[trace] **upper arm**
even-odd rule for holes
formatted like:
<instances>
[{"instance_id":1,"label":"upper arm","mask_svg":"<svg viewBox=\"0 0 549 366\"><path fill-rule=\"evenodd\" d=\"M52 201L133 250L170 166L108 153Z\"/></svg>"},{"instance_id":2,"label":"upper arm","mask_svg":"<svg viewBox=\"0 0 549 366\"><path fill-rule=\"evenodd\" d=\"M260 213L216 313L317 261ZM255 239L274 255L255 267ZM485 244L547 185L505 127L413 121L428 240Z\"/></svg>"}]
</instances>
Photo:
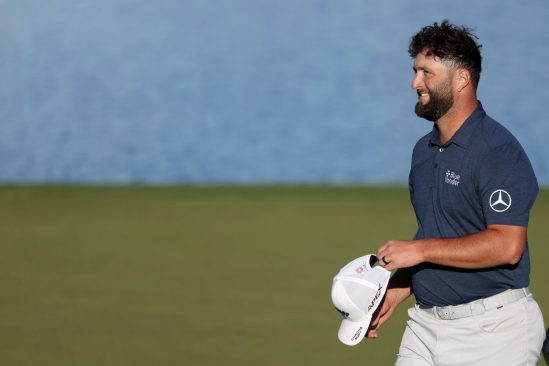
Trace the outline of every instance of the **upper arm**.
<instances>
[{"instance_id":1,"label":"upper arm","mask_svg":"<svg viewBox=\"0 0 549 366\"><path fill-rule=\"evenodd\" d=\"M517 144L508 143L494 149L486 156L481 164L477 177L477 186L479 190L479 199L481 204L486 226L493 225L528 226L529 213L535 201L538 190L537 180L530 163L525 153Z\"/></svg>"}]
</instances>

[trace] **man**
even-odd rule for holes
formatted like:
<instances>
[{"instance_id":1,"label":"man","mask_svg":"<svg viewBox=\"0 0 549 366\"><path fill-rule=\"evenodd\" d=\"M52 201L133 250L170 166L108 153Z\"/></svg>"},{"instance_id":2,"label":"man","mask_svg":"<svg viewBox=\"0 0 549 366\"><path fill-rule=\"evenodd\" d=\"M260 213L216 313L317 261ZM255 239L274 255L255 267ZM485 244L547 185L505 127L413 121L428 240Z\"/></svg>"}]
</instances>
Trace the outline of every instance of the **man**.
<instances>
[{"instance_id":1,"label":"man","mask_svg":"<svg viewBox=\"0 0 549 366\"><path fill-rule=\"evenodd\" d=\"M411 86L419 94L415 111L418 116L434 122L433 130L418 141L413 152L409 184L411 200L417 217L418 229L413 241L390 240L376 251L381 265L390 270L397 270L391 279L383 304L371 324L367 337L376 338L379 327L385 323L400 303L413 293L418 304L407 312L410 318L398 353L396 365L536 365L545 335L542 315L528 288L530 265L527 231L529 213L538 192L538 184L530 163L520 144L505 128L486 115L476 95L481 69L480 47L471 29L456 26L447 21L425 27L410 39L409 53L414 60L415 76Z\"/></svg>"}]
</instances>

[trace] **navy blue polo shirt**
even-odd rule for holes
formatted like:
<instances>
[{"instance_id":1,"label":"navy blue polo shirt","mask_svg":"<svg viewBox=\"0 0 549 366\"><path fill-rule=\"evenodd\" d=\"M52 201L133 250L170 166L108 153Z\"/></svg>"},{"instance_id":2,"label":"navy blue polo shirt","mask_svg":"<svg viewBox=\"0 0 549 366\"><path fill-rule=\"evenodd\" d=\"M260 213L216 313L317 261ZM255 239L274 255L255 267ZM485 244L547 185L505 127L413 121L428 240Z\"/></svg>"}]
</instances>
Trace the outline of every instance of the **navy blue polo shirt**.
<instances>
[{"instance_id":1,"label":"navy blue polo shirt","mask_svg":"<svg viewBox=\"0 0 549 366\"><path fill-rule=\"evenodd\" d=\"M414 149L409 180L410 196L417 217L418 229L414 239L463 237L486 229L488 225L496 224L520 226L528 226L529 212L534 203L538 190L538 183L529 160L521 145L508 130L487 115L479 102L478 106L448 142L442 144L436 124L430 133L419 140ZM483 269L463 269L424 262L412 268L412 285L417 302L424 307L458 305L496 294L509 289L529 286L530 261L527 243L520 261L515 265L506 265Z\"/></svg>"}]
</instances>

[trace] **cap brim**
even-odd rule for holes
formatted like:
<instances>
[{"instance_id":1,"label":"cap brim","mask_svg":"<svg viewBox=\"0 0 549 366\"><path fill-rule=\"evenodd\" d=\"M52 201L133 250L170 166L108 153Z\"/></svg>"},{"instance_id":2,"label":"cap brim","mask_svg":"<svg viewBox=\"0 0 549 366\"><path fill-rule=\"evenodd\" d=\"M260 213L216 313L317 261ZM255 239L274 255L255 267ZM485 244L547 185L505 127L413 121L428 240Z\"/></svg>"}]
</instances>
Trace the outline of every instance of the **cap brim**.
<instances>
[{"instance_id":1,"label":"cap brim","mask_svg":"<svg viewBox=\"0 0 549 366\"><path fill-rule=\"evenodd\" d=\"M361 342L365 336L370 324L372 316L370 314L362 320L357 322L351 321L345 318L343 320L338 333L338 337L341 342L349 346L353 346Z\"/></svg>"}]
</instances>

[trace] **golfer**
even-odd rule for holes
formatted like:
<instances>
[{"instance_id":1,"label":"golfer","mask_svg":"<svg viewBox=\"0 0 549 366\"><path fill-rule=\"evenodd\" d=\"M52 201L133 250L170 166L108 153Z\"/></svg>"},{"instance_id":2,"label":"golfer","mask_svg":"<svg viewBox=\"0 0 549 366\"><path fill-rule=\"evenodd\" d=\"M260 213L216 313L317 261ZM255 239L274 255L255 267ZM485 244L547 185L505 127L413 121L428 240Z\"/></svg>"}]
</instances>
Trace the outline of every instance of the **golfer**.
<instances>
[{"instance_id":1,"label":"golfer","mask_svg":"<svg viewBox=\"0 0 549 366\"><path fill-rule=\"evenodd\" d=\"M447 19L440 24L426 26L411 38L408 52L414 60L412 88L417 92L418 101L414 110L418 116L434 123L432 131L418 141L413 151L409 183L410 195L417 219L418 229L413 241L391 240L378 248L377 255L385 269L396 271L389 284L384 301L366 336L376 339L378 330L409 295L415 294L416 306L408 310L409 318L397 357L396 365L483 365L534 365L538 362L545 332L542 314L529 289L530 257L527 236L529 213L538 193L538 184L527 155L515 137L501 125L487 115L477 97L481 68L480 46L470 28L453 25ZM509 91L521 98L521 93L510 86Z\"/></svg>"}]
</instances>

